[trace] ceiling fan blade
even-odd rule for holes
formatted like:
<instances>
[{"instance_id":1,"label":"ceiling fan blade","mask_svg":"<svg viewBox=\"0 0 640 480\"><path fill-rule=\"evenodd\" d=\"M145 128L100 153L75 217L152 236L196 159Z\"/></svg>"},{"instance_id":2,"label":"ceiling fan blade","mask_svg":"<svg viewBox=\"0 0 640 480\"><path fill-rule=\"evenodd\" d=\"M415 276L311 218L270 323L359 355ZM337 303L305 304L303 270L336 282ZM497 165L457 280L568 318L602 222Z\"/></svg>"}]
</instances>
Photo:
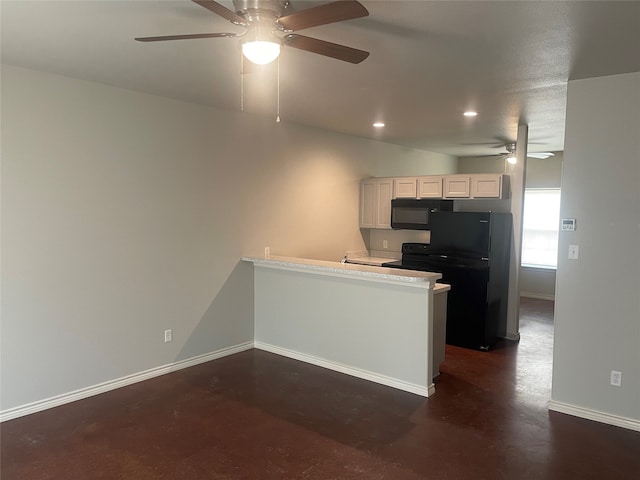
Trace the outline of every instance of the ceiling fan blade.
<instances>
[{"instance_id":1,"label":"ceiling fan blade","mask_svg":"<svg viewBox=\"0 0 640 480\"><path fill-rule=\"evenodd\" d=\"M340 0L328 4L322 5L304 10L279 18L277 22L281 26L287 31L296 31L312 27L368 16L370 14L365 7L357 1L353 0Z\"/></svg>"},{"instance_id":2,"label":"ceiling fan blade","mask_svg":"<svg viewBox=\"0 0 640 480\"><path fill-rule=\"evenodd\" d=\"M486 142L482 143L476 142L473 142L469 143L460 143L460 145L469 146L486 146L490 148L505 148L505 144L508 143L513 143L511 142L496 143L494 142Z\"/></svg>"},{"instance_id":3,"label":"ceiling fan blade","mask_svg":"<svg viewBox=\"0 0 640 480\"><path fill-rule=\"evenodd\" d=\"M369 56L369 52L313 38L295 34L290 34L285 37L285 45L295 48L326 56L347 62L357 64L363 61Z\"/></svg>"},{"instance_id":4,"label":"ceiling fan blade","mask_svg":"<svg viewBox=\"0 0 640 480\"><path fill-rule=\"evenodd\" d=\"M533 152L531 153L527 153L527 156L531 158L542 159L546 159L555 156L554 153L550 152Z\"/></svg>"},{"instance_id":5,"label":"ceiling fan blade","mask_svg":"<svg viewBox=\"0 0 640 480\"><path fill-rule=\"evenodd\" d=\"M474 154L470 155L466 155L461 158L467 158L480 159L491 158L496 159L498 158L507 156L509 154L506 152L501 152L503 153L498 153L487 155L476 155Z\"/></svg>"},{"instance_id":6,"label":"ceiling fan blade","mask_svg":"<svg viewBox=\"0 0 640 480\"><path fill-rule=\"evenodd\" d=\"M141 37L135 38L136 41L145 42L165 41L174 40L194 39L209 38L232 37L236 37L240 35L233 33L206 33L204 34L193 34L175 35L163 36L145 37Z\"/></svg>"},{"instance_id":7,"label":"ceiling fan blade","mask_svg":"<svg viewBox=\"0 0 640 480\"><path fill-rule=\"evenodd\" d=\"M232 23L238 25L246 27L248 26L248 22L242 17L220 4L213 0L192 0L193 2L226 19Z\"/></svg>"}]
</instances>

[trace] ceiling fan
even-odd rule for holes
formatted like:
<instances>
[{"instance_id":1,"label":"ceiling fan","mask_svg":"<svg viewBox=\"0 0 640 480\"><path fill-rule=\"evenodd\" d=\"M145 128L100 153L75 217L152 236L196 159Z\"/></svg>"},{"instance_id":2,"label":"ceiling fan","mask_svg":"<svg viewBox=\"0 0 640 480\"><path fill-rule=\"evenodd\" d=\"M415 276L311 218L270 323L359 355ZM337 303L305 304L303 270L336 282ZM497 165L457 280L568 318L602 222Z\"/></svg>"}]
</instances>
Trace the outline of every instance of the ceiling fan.
<instances>
[{"instance_id":1,"label":"ceiling fan","mask_svg":"<svg viewBox=\"0 0 640 480\"><path fill-rule=\"evenodd\" d=\"M509 163L514 164L517 162L516 155L516 143L511 142L504 145L504 148L508 151L501 155L505 155L505 160ZM546 159L555 155L551 152L550 152L527 152L527 158Z\"/></svg>"},{"instance_id":2,"label":"ceiling fan","mask_svg":"<svg viewBox=\"0 0 640 480\"><path fill-rule=\"evenodd\" d=\"M509 142L499 145L493 145L494 148L503 147L506 151L498 154L486 155L478 157L476 158L485 158L494 157L498 156L503 158L507 163L513 164L517 163L516 152L516 142ZM550 152L527 152L527 158L546 159L554 156L554 153Z\"/></svg>"},{"instance_id":3,"label":"ceiling fan","mask_svg":"<svg viewBox=\"0 0 640 480\"><path fill-rule=\"evenodd\" d=\"M245 57L254 63L261 64L270 63L279 56L281 45L292 47L354 64L360 63L369 56L369 52L293 33L303 29L368 16L368 10L356 0L340 0L285 15L285 11L291 6L289 0L233 0L235 12L213 0L192 0L192 1L238 26L244 27L247 31L239 33L220 32L134 38L138 41L147 42L226 37L246 37L242 44L242 50Z\"/></svg>"}]
</instances>

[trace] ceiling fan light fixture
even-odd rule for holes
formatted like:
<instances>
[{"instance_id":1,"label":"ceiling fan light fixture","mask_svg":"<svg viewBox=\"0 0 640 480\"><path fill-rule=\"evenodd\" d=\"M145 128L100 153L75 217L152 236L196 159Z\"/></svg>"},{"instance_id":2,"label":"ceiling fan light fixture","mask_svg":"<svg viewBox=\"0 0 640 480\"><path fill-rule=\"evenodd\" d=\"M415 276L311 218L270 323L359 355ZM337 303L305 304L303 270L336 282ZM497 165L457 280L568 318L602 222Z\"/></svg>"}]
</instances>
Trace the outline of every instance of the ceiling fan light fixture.
<instances>
[{"instance_id":1,"label":"ceiling fan light fixture","mask_svg":"<svg viewBox=\"0 0 640 480\"><path fill-rule=\"evenodd\" d=\"M277 59L280 53L281 45L281 40L273 34L273 20L269 18L257 18L250 27L242 44L242 51L244 56L253 63L260 65L265 65L270 63Z\"/></svg>"},{"instance_id":2,"label":"ceiling fan light fixture","mask_svg":"<svg viewBox=\"0 0 640 480\"><path fill-rule=\"evenodd\" d=\"M244 56L253 63L261 65L265 65L271 63L279 56L281 47L280 43L272 40L254 40L252 41L248 41L242 44L242 51Z\"/></svg>"},{"instance_id":3,"label":"ceiling fan light fixture","mask_svg":"<svg viewBox=\"0 0 640 480\"><path fill-rule=\"evenodd\" d=\"M510 164L512 164L512 165L517 163L516 150L516 143L510 143L505 145L505 147L508 153L505 160Z\"/></svg>"}]
</instances>

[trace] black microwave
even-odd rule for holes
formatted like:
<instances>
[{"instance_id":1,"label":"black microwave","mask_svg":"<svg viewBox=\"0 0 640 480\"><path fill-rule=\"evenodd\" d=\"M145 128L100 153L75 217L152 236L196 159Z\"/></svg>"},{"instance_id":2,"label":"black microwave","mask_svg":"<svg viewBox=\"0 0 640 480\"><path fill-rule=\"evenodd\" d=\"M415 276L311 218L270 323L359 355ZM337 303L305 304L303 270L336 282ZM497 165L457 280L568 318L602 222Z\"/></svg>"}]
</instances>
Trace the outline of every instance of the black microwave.
<instances>
[{"instance_id":1,"label":"black microwave","mask_svg":"<svg viewBox=\"0 0 640 480\"><path fill-rule=\"evenodd\" d=\"M453 211L453 200L425 199L419 199L401 198L391 200L391 228L396 229L429 230L429 219L430 213L438 211Z\"/></svg>"}]
</instances>

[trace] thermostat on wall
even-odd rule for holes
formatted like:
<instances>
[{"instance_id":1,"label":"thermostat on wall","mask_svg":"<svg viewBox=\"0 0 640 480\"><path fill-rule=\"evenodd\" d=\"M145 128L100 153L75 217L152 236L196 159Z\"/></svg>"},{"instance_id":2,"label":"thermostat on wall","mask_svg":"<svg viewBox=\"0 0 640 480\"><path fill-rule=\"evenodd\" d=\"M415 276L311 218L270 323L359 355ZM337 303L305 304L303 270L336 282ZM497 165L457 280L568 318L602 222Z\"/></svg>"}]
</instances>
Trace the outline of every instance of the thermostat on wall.
<instances>
[{"instance_id":1,"label":"thermostat on wall","mask_svg":"<svg viewBox=\"0 0 640 480\"><path fill-rule=\"evenodd\" d=\"M576 219L562 219L561 222L561 230L564 231L575 231L576 221Z\"/></svg>"}]
</instances>

